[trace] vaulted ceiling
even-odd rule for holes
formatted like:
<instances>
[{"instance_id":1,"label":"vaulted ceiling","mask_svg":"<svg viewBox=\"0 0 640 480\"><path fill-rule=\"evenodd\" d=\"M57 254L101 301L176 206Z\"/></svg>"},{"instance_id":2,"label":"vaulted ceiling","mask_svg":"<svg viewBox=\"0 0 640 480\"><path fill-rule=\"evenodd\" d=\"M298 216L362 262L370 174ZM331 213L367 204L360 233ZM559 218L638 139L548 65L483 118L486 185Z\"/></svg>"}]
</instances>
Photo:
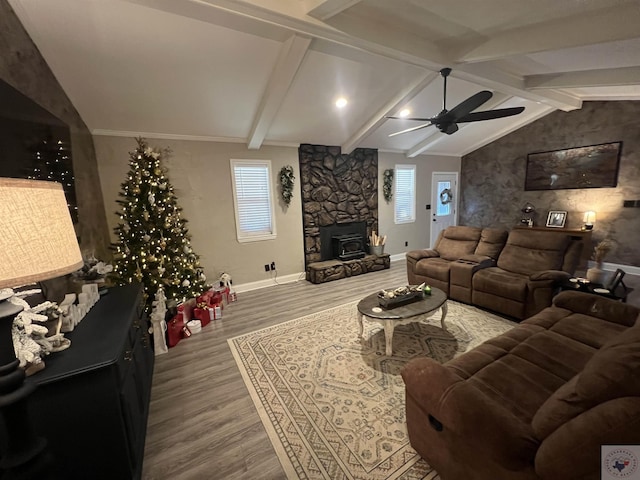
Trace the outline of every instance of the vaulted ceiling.
<instances>
[{"instance_id":1,"label":"vaulted ceiling","mask_svg":"<svg viewBox=\"0 0 640 480\"><path fill-rule=\"evenodd\" d=\"M588 100L640 100L640 0L464 0L432 1L408 0L55 0L8 0L92 133L239 142L255 150L262 145L297 145L301 143L340 145L346 153L360 146L405 153L409 158L421 154L463 155L553 111L578 109ZM415 121L386 119L407 108L411 116L431 117L443 110L443 82L438 70L451 66L446 102L448 110L480 90L491 90L494 96L477 110L524 106L526 110L518 116L463 124L454 135L445 135L432 126L390 138L388 134L418 125ZM334 102L341 96L349 102L339 109Z\"/></svg>"}]
</instances>

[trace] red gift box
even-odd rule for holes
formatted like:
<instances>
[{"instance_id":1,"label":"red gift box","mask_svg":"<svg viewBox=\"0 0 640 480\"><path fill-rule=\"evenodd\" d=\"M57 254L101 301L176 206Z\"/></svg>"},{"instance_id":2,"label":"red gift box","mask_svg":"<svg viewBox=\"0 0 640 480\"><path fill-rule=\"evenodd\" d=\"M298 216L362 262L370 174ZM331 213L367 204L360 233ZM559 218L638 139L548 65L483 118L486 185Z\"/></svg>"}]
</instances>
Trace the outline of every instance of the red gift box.
<instances>
[{"instance_id":1,"label":"red gift box","mask_svg":"<svg viewBox=\"0 0 640 480\"><path fill-rule=\"evenodd\" d=\"M210 307L213 307L217 305L221 305L223 300L223 293L215 291L212 288L203 294L197 297L197 304L206 304Z\"/></svg>"},{"instance_id":2,"label":"red gift box","mask_svg":"<svg viewBox=\"0 0 640 480\"><path fill-rule=\"evenodd\" d=\"M202 328L209 324L211 319L210 317L210 313L208 308L195 308L193 311L193 318L200 320Z\"/></svg>"},{"instance_id":3,"label":"red gift box","mask_svg":"<svg viewBox=\"0 0 640 480\"><path fill-rule=\"evenodd\" d=\"M183 338L187 338L191 336L191 332L184 321L183 314L182 312L178 312L169 322L168 320L167 325L166 338L168 347L171 348L175 346Z\"/></svg>"}]
</instances>

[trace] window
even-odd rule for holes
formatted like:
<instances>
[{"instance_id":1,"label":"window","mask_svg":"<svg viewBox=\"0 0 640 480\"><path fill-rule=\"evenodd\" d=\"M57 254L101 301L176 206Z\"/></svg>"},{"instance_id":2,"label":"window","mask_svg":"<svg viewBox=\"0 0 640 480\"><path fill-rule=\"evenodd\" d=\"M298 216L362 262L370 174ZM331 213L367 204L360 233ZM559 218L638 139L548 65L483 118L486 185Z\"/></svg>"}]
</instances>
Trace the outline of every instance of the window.
<instances>
[{"instance_id":1,"label":"window","mask_svg":"<svg viewBox=\"0 0 640 480\"><path fill-rule=\"evenodd\" d=\"M272 239L276 237L275 225L273 211L271 189L271 162L267 160L237 160L231 159L231 166L237 236L238 242L246 242Z\"/></svg>"},{"instance_id":2,"label":"window","mask_svg":"<svg viewBox=\"0 0 640 480\"><path fill-rule=\"evenodd\" d=\"M396 224L407 223L415 222L416 212L415 165L396 165L395 180L395 193L394 220Z\"/></svg>"},{"instance_id":3,"label":"window","mask_svg":"<svg viewBox=\"0 0 640 480\"><path fill-rule=\"evenodd\" d=\"M446 216L451 214L451 199L450 195L451 183L450 181L437 181L437 191L439 195L439 199L437 203L436 214L438 216ZM450 193L447 196L447 190Z\"/></svg>"}]
</instances>

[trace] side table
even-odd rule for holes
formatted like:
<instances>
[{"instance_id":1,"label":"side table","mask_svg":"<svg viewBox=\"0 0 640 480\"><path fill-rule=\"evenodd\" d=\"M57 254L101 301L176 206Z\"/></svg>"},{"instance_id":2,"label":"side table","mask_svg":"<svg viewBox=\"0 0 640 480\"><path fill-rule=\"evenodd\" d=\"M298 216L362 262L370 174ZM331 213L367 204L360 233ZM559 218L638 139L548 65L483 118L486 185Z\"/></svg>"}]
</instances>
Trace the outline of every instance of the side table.
<instances>
[{"instance_id":1,"label":"side table","mask_svg":"<svg viewBox=\"0 0 640 480\"><path fill-rule=\"evenodd\" d=\"M613 299L626 303L628 294L632 292L634 288L629 288L622 284L617 287L613 292L606 289L603 285L594 283L589 283L565 281L560 284L560 291L569 290L580 291Z\"/></svg>"}]
</instances>

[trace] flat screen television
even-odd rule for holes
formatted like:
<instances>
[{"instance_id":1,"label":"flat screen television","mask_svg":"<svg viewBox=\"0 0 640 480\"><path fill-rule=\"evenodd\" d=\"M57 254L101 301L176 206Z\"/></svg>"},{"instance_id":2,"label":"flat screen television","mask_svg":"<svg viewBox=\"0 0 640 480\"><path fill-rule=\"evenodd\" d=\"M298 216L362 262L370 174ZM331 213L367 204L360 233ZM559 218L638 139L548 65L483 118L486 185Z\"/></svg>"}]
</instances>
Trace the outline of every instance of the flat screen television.
<instances>
[{"instance_id":1,"label":"flat screen television","mask_svg":"<svg viewBox=\"0 0 640 480\"><path fill-rule=\"evenodd\" d=\"M77 224L78 214L72 160L69 127L58 118L4 81L0 80L0 177L23 178L56 181L62 184L73 221Z\"/></svg>"}]
</instances>

